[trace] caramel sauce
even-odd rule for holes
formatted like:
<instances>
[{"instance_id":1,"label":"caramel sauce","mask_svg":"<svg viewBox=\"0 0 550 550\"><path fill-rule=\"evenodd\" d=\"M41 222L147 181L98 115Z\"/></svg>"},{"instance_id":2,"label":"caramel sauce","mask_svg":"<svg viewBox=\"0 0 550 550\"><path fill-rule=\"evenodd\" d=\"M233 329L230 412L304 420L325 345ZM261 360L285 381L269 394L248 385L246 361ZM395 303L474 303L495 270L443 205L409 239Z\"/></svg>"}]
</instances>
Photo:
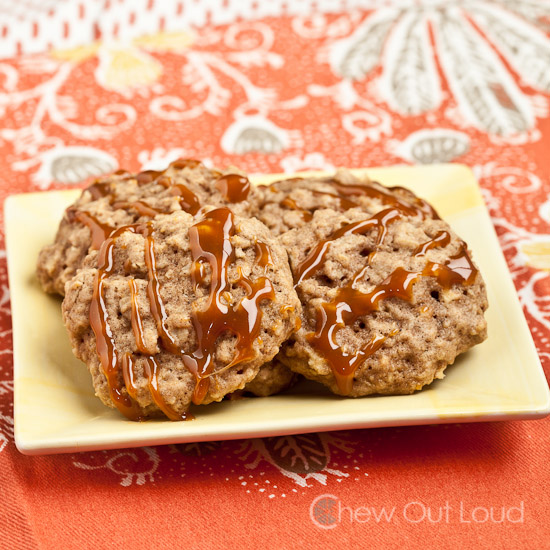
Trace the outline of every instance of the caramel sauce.
<instances>
[{"instance_id":1,"label":"caramel sauce","mask_svg":"<svg viewBox=\"0 0 550 550\"><path fill-rule=\"evenodd\" d=\"M98 256L98 271L96 275L89 316L91 326L96 338L96 350L109 387L110 397L121 413L131 420L143 420L140 409L136 402L137 391L134 381L134 359L131 354L125 353L120 359L109 322L108 314L103 295L103 288L104 282L111 274L115 264L113 252L116 239L125 232L141 233L147 230L147 226L136 224L122 227L114 231L102 244ZM148 379L148 386L153 400L170 420L182 420L188 417L185 413L181 414L174 411L163 399L158 388L158 366L153 357L150 355L146 356L145 373ZM129 280L131 294L132 316L132 328L135 336L137 349L144 354L150 353L144 342L143 327L137 301L137 289L134 280ZM124 382L124 388L121 382L121 375ZM122 390L126 387L126 393Z\"/></svg>"},{"instance_id":2,"label":"caramel sauce","mask_svg":"<svg viewBox=\"0 0 550 550\"><path fill-rule=\"evenodd\" d=\"M410 195L410 199L416 206L427 217L435 219L441 219L437 212L430 203L423 199L417 196L411 191L403 187L399 186L388 187L388 189L393 191L398 190L406 191Z\"/></svg>"},{"instance_id":3,"label":"caramel sauce","mask_svg":"<svg viewBox=\"0 0 550 550\"><path fill-rule=\"evenodd\" d=\"M358 204L346 198L346 196L342 194L331 193L327 192L316 191L312 191L313 194L319 196L327 196L335 198L339 200L339 206L341 210L347 210L359 206Z\"/></svg>"},{"instance_id":4,"label":"caramel sauce","mask_svg":"<svg viewBox=\"0 0 550 550\"><path fill-rule=\"evenodd\" d=\"M230 240L235 231L233 213L228 208L220 208L206 213L189 231L193 267L191 273L195 290L204 284L203 263L209 264L211 272L209 292L205 308L192 311L192 321L197 337L198 346L193 354L184 356L184 360L188 369L195 374L197 381L193 398L194 403L201 403L208 389L209 377L214 366L213 351L217 338L226 332L233 333L237 338L237 353L226 369L255 357L253 342L260 335L262 313L259 307L262 301L275 299L275 292L270 280L262 276L254 283L241 274L236 281L229 281L229 267L234 260L234 251ZM230 291L232 285L241 286L247 295L237 304L229 306L221 299L224 293ZM262 246L259 247L260 257L258 261L262 262Z\"/></svg>"},{"instance_id":5,"label":"caramel sauce","mask_svg":"<svg viewBox=\"0 0 550 550\"><path fill-rule=\"evenodd\" d=\"M134 364L131 353L125 353L122 357L122 371L124 383L127 391L131 398L136 401L138 396L137 387L135 383L134 376Z\"/></svg>"},{"instance_id":6,"label":"caramel sauce","mask_svg":"<svg viewBox=\"0 0 550 550\"><path fill-rule=\"evenodd\" d=\"M451 238L450 234L446 231L440 231L433 239L426 242L420 245L416 249L413 254L416 257L422 257L426 255L427 251L433 248L438 247L443 247L447 246L451 242Z\"/></svg>"},{"instance_id":7,"label":"caramel sauce","mask_svg":"<svg viewBox=\"0 0 550 550\"><path fill-rule=\"evenodd\" d=\"M236 174L226 174L217 179L215 183L216 188L219 190L227 201L233 203L241 202L247 199L251 187L250 182L247 177Z\"/></svg>"},{"instance_id":8,"label":"caramel sauce","mask_svg":"<svg viewBox=\"0 0 550 550\"><path fill-rule=\"evenodd\" d=\"M143 324L139 310L137 298L138 294L135 279L131 279L128 281L131 294L131 324L138 351L144 354L149 354L150 352L145 343L145 339L143 329Z\"/></svg>"},{"instance_id":9,"label":"caramel sauce","mask_svg":"<svg viewBox=\"0 0 550 550\"><path fill-rule=\"evenodd\" d=\"M280 205L288 209L298 211L301 213L303 221L307 223L313 219L313 215L311 211L305 209L301 209L293 199L288 196L280 202Z\"/></svg>"},{"instance_id":10,"label":"caramel sauce","mask_svg":"<svg viewBox=\"0 0 550 550\"><path fill-rule=\"evenodd\" d=\"M365 346L353 352L345 351L336 341L336 336L341 329L354 323L361 317L369 314L378 309L379 301L392 297L408 300L412 300L412 287L418 278L420 274L408 272L402 268L397 268L388 279L376 287L370 292L365 294L349 286L340 288L332 301L325 303L317 310L316 331L305 336L308 341L329 363L333 371L339 389L345 395L350 393L353 383L353 377L358 367L370 356L379 349L386 340L386 336L377 335Z\"/></svg>"},{"instance_id":11,"label":"caramel sauce","mask_svg":"<svg viewBox=\"0 0 550 550\"><path fill-rule=\"evenodd\" d=\"M385 188L381 186L375 186L371 184L359 184L353 185L336 182L331 183L341 196L360 195L378 199L384 204L400 209L404 214L411 215L419 215L423 218L428 217L439 219L437 212L427 202L410 192L410 199L404 200L391 193L390 191L401 189L407 191L405 188L397 187Z\"/></svg>"},{"instance_id":12,"label":"caramel sauce","mask_svg":"<svg viewBox=\"0 0 550 550\"><path fill-rule=\"evenodd\" d=\"M156 209L152 207L143 201L117 201L112 203L113 208L118 209L126 209L124 210L132 209L136 210L140 216L152 218L159 214L166 214L170 212L162 210Z\"/></svg>"},{"instance_id":13,"label":"caramel sauce","mask_svg":"<svg viewBox=\"0 0 550 550\"><path fill-rule=\"evenodd\" d=\"M175 184L170 177L164 176L158 179L157 184L161 185L169 190L171 194L178 197L180 206L182 210L194 216L199 210L201 206L199 198L186 186L183 184Z\"/></svg>"},{"instance_id":14,"label":"caramel sauce","mask_svg":"<svg viewBox=\"0 0 550 550\"><path fill-rule=\"evenodd\" d=\"M256 241L255 243L256 261L256 265L262 268L266 268L274 265L273 259L271 255L271 251L268 245L261 241Z\"/></svg>"},{"instance_id":15,"label":"caramel sauce","mask_svg":"<svg viewBox=\"0 0 550 550\"><path fill-rule=\"evenodd\" d=\"M113 251L116 238L124 232L129 231L135 232L136 226L126 226L113 232L102 244L98 256L98 269L95 279L89 315L90 324L96 338L96 348L103 372L107 381L111 399L120 412L132 420L142 420L139 407L129 393L124 392L120 377L121 371L116 345L109 323L108 312L104 301L103 290L104 281L110 276L114 267Z\"/></svg>"},{"instance_id":16,"label":"caramel sauce","mask_svg":"<svg viewBox=\"0 0 550 550\"><path fill-rule=\"evenodd\" d=\"M190 417L187 413L181 414L173 410L164 400L159 390L158 383L158 365L145 344L143 326L137 300L137 288L134 279L130 279L129 283L131 294L131 323L138 351L146 356L145 368L145 374L148 380L148 387L154 402L170 420L183 420ZM125 383L127 382L133 385L133 377L126 374L126 367L124 361L122 365ZM128 393L135 399L135 389L133 393L127 386ZM127 353L124 359L131 363L131 356ZM130 366L130 373L133 373Z\"/></svg>"},{"instance_id":17,"label":"caramel sauce","mask_svg":"<svg viewBox=\"0 0 550 550\"><path fill-rule=\"evenodd\" d=\"M474 283L478 273L477 269L474 265L468 253L466 244L462 243L460 251L454 256L447 260L444 264L428 262L421 275L428 277L435 277L437 281L444 289L448 289L457 284L469 286Z\"/></svg>"},{"instance_id":18,"label":"caramel sauce","mask_svg":"<svg viewBox=\"0 0 550 550\"><path fill-rule=\"evenodd\" d=\"M476 280L477 272L463 244L459 253L442 264L429 262L422 272L410 272L401 267L393 271L388 278L368 293L361 293L351 285L339 288L334 299L321 305L317 311L315 332L306 335L306 339L329 363L340 391L346 396L352 389L354 375L358 367L384 344L387 336L375 335L367 345L353 352L343 349L336 341L337 334L341 329L354 323L360 318L377 310L381 301L392 297L411 302L413 298L413 286L422 277L434 277L442 288L447 289L456 284L471 285Z\"/></svg>"},{"instance_id":19,"label":"caramel sauce","mask_svg":"<svg viewBox=\"0 0 550 550\"><path fill-rule=\"evenodd\" d=\"M139 185L144 185L152 182L161 176L164 172L152 170L146 170L148 171L143 171L135 175L135 178Z\"/></svg>"},{"instance_id":20,"label":"caramel sauce","mask_svg":"<svg viewBox=\"0 0 550 550\"><path fill-rule=\"evenodd\" d=\"M176 184L163 172L150 170L141 172L134 176L130 174L123 170L118 170L115 175L126 175L130 178L134 177L140 186L154 182L168 189L170 193L177 197L182 210L195 216L201 207L199 198L184 184ZM113 208L130 209L136 210L140 216L152 218L159 214L167 214L171 212L154 208L143 201L123 201L117 200L116 193L113 188L112 182L102 181L97 181L85 189L90 193L92 200L98 200L104 197L108 197ZM91 231L92 248L98 250L103 243L115 228L101 222L93 215L88 212L70 207L66 211L67 217L70 222L78 221L87 227ZM171 164L174 168L197 167L203 163L192 159L181 159Z\"/></svg>"},{"instance_id":21,"label":"caramel sauce","mask_svg":"<svg viewBox=\"0 0 550 550\"><path fill-rule=\"evenodd\" d=\"M101 181L97 181L85 189L88 193L89 192L93 201L98 200L103 197L111 195L112 191L112 187L111 182Z\"/></svg>"},{"instance_id":22,"label":"caramel sauce","mask_svg":"<svg viewBox=\"0 0 550 550\"><path fill-rule=\"evenodd\" d=\"M181 158L171 162L170 166L176 169L183 169L188 168L193 169L202 166L202 162L198 160L194 159L189 159Z\"/></svg>"},{"instance_id":23,"label":"caramel sauce","mask_svg":"<svg viewBox=\"0 0 550 550\"><path fill-rule=\"evenodd\" d=\"M102 244L114 230L114 228L98 220L95 216L84 210L77 210L71 207L66 210L67 220L72 223L76 221L88 227L91 233L91 247L95 250L99 250Z\"/></svg>"},{"instance_id":24,"label":"caramel sauce","mask_svg":"<svg viewBox=\"0 0 550 550\"><path fill-rule=\"evenodd\" d=\"M145 374L148 380L148 388L154 402L170 420L175 421L190 419L193 417L188 413L181 414L177 412L165 401L160 392L158 384L159 367L153 356L146 357L145 366Z\"/></svg>"}]
</instances>

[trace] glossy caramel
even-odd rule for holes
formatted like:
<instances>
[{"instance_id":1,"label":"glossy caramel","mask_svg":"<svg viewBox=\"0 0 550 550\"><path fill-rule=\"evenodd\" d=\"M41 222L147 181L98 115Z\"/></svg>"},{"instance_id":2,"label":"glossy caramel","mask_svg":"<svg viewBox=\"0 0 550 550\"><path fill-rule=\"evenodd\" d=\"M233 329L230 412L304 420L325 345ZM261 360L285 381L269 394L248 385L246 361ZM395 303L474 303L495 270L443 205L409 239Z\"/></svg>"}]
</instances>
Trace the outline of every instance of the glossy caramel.
<instances>
[{"instance_id":1,"label":"glossy caramel","mask_svg":"<svg viewBox=\"0 0 550 550\"><path fill-rule=\"evenodd\" d=\"M113 254L116 238L126 231L136 232L136 226L126 226L115 231L102 243L98 255L97 273L95 279L89 314L90 324L96 339L96 348L102 369L108 384L111 400L122 414L132 420L142 420L139 407L128 391L125 391L124 380L121 371L121 365L114 338L109 323L109 317L105 303L103 290L105 281L111 274L114 267L114 259Z\"/></svg>"},{"instance_id":2,"label":"glossy caramel","mask_svg":"<svg viewBox=\"0 0 550 550\"><path fill-rule=\"evenodd\" d=\"M218 178L214 184L228 202L235 203L241 202L247 199L251 188L250 182L247 177L237 174L227 174Z\"/></svg>"},{"instance_id":3,"label":"glossy caramel","mask_svg":"<svg viewBox=\"0 0 550 550\"><path fill-rule=\"evenodd\" d=\"M66 211L66 215L69 222L72 223L76 221L87 227L90 231L91 235L91 248L98 251L102 244L115 229L111 226L102 222L90 213L83 210L77 210L70 206Z\"/></svg>"}]
</instances>

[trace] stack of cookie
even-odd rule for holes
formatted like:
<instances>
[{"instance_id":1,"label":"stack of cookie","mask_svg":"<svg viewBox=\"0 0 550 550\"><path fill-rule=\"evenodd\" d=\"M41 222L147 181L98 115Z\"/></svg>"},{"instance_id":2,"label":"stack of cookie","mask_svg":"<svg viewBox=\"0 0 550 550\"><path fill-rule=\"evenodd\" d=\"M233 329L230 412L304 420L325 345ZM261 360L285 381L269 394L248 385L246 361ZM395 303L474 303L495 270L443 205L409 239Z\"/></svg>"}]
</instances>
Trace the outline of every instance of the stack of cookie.
<instances>
[{"instance_id":1,"label":"stack of cookie","mask_svg":"<svg viewBox=\"0 0 550 550\"><path fill-rule=\"evenodd\" d=\"M118 173L93 183L64 214L54 243L40 251L37 274L45 291L63 295L63 318L76 356L87 364L98 398L134 421L161 415L173 420L189 418L190 404L207 404L239 391L264 397L288 388L299 375L321 383L335 393L354 397L372 394L409 394L443 376L443 371L460 354L486 338L485 313L487 302L484 283L465 244L428 204L404 188L388 188L339 170L333 177L290 179L255 188L241 172L210 170L198 161L181 159L162 172Z\"/></svg>"}]
</instances>

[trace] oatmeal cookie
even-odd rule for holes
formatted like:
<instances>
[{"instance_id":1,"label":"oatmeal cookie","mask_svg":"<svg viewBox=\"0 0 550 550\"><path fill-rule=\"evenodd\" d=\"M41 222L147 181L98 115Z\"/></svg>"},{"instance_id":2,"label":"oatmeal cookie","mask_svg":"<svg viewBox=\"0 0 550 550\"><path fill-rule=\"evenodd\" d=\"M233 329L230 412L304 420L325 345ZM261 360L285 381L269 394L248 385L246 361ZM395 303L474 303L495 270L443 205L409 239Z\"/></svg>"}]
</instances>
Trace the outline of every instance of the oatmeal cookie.
<instances>
[{"instance_id":1,"label":"oatmeal cookie","mask_svg":"<svg viewBox=\"0 0 550 550\"><path fill-rule=\"evenodd\" d=\"M163 172L149 171L133 174L121 171L97 181L82 192L78 200L68 208L60 224L54 243L43 248L38 259L37 276L45 291L64 295L65 283L73 277L90 250L97 250L110 232L119 227L153 218L157 215L181 210L195 215L203 205L224 206L228 204L237 215L250 216L254 210L248 199L254 197L256 193L245 176L234 171L223 172L207 169L200 161L181 159L174 162Z\"/></svg>"},{"instance_id":2,"label":"oatmeal cookie","mask_svg":"<svg viewBox=\"0 0 550 550\"><path fill-rule=\"evenodd\" d=\"M294 371L326 385L335 393L354 397L372 394L409 394L442 377L445 369L458 355L487 338L484 312L488 306L485 285L466 245L443 220L408 216L402 209L390 207L371 216L357 208L341 213L330 210L317 211L306 226L286 232L280 239L289 253L296 289L303 305L301 327L283 347L279 358Z\"/></svg>"},{"instance_id":3,"label":"oatmeal cookie","mask_svg":"<svg viewBox=\"0 0 550 550\"><path fill-rule=\"evenodd\" d=\"M75 355L87 364L97 396L107 405L117 408L128 417L134 419L163 415L175 420L184 418L191 403L202 404L221 400L226 394L241 389L256 376L261 366L273 358L295 327L300 310L300 303L294 290L286 252L260 221L234 215L227 207L202 211L196 218L182 211L157 216L150 221L120 227L103 242L99 250L92 250L77 273L67 284L62 311Z\"/></svg>"},{"instance_id":4,"label":"oatmeal cookie","mask_svg":"<svg viewBox=\"0 0 550 550\"><path fill-rule=\"evenodd\" d=\"M252 394L259 397L265 397L279 393L291 387L297 380L298 376L275 357L273 360L263 365L254 379L244 387L244 392Z\"/></svg>"},{"instance_id":5,"label":"oatmeal cookie","mask_svg":"<svg viewBox=\"0 0 550 550\"><path fill-rule=\"evenodd\" d=\"M277 236L290 230L303 227L311 221L315 211L325 209L331 209L343 212L353 208L359 208L370 214L374 214L387 207L397 206L413 216L437 218L437 214L429 204L407 189L400 187L387 188L365 177L360 179L347 170L340 169L331 177L315 177L293 178L275 182L268 186L259 186L257 195L253 198L257 204L257 217L267 225Z\"/></svg>"}]
</instances>

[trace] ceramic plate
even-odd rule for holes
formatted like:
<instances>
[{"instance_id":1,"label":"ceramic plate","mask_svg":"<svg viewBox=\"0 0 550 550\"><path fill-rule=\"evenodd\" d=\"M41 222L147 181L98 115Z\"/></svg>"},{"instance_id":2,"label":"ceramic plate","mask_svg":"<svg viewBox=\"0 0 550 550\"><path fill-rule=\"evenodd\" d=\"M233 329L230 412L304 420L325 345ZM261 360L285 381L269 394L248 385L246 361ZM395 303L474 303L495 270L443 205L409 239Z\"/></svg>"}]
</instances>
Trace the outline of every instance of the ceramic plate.
<instances>
[{"instance_id":1,"label":"ceramic plate","mask_svg":"<svg viewBox=\"0 0 550 550\"><path fill-rule=\"evenodd\" d=\"M152 421L137 423L126 420L117 411L106 408L95 396L87 368L73 357L61 317L61 300L42 293L34 273L37 256L41 247L52 241L64 210L80 193L76 190L18 195L8 197L5 207L7 254L13 318L15 419L15 440L20 451L29 455L195 441L215 440L358 428L435 423L538 418L549 414L550 398L547 383L495 233L472 172L460 164L359 170L384 184L405 186L432 203L463 239L468 242L487 284L490 307L487 313L489 336L485 342L463 355L446 372L446 377L414 395L372 397L348 399L332 395L306 382L287 393L266 398L252 398L213 404L195 409L196 419L188 422ZM257 183L267 183L281 176L271 175L254 178Z\"/></svg>"}]
</instances>

